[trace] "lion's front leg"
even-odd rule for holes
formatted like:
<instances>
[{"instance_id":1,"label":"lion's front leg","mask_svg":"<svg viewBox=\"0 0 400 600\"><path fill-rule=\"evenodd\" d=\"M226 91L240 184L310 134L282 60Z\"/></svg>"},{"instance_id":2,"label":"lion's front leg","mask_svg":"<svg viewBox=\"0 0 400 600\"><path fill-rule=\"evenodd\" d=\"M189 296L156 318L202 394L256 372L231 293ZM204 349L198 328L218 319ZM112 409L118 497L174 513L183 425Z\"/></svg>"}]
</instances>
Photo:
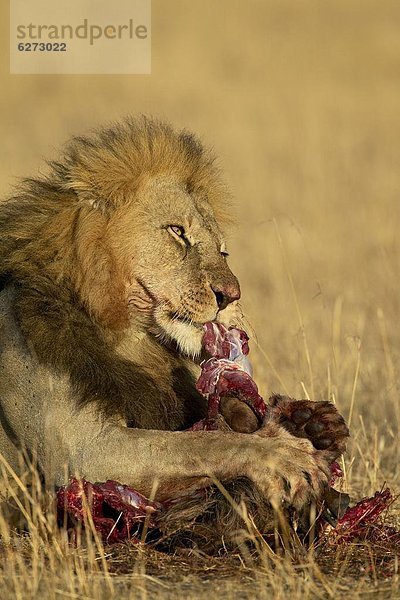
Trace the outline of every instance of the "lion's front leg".
<instances>
[{"instance_id":1,"label":"lion's front leg","mask_svg":"<svg viewBox=\"0 0 400 600\"><path fill-rule=\"evenodd\" d=\"M264 533L271 533L277 521L273 509L285 514L286 509L293 508L299 512L305 509L312 501L321 497L328 484L329 464L321 458L308 440L296 438L279 426L264 432L266 436L217 431L183 431L177 432L131 429L112 421L102 422L93 410L87 408L61 415L58 411L56 422L48 421L49 425L47 452L52 454L52 462L58 461L56 480L57 485L66 483L69 476L75 475L93 482L111 479L130 486L147 497L158 501L175 500L166 504L169 508L160 515L159 527L166 535L178 531L203 536L203 541L220 547L222 539L236 541L238 530L246 530L246 524L240 511L233 509L231 502L214 482L220 481L238 506L245 506L260 531ZM67 455L58 453L59 444L50 444L55 433L54 440L62 438L64 448L68 450L68 472L61 460Z\"/></svg>"},{"instance_id":2,"label":"lion's front leg","mask_svg":"<svg viewBox=\"0 0 400 600\"><path fill-rule=\"evenodd\" d=\"M46 451L50 456L43 457L42 463L51 462L55 480L58 485L65 483L68 476L78 475L94 482L113 479L132 486L147 497L157 489L156 498L161 500L180 495L189 489L207 486L215 480L228 481L240 477L246 477L253 482L268 501L277 506L284 504L298 506L309 498L318 497L327 484L329 475L328 463L317 457L311 443L307 440L295 438L281 428L277 428L276 435L267 437L220 431L178 432L130 429L111 420L103 422L93 406L78 410L65 404L63 415L57 408L52 419L47 420L48 425ZM68 461L68 470L64 469L66 457Z\"/></svg>"}]
</instances>

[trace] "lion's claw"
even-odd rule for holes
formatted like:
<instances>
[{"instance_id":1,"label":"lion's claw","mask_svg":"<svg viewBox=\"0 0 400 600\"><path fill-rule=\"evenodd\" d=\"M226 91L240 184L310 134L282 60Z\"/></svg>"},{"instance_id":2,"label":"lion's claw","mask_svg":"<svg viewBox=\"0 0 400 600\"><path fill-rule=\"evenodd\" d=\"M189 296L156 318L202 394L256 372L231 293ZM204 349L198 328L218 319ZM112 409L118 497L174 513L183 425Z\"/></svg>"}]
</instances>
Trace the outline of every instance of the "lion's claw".
<instances>
[{"instance_id":1,"label":"lion's claw","mask_svg":"<svg viewBox=\"0 0 400 600\"><path fill-rule=\"evenodd\" d=\"M272 421L267 421L254 435L269 439L271 449L268 456L263 460L261 451L256 465L257 469L261 463L265 471L266 481L265 489L262 484L263 477L259 472L256 477L249 476L266 492L266 497L274 504L271 497L275 500L280 499L284 506L291 507L296 510L300 510L312 501L322 498L329 483L330 472L329 461L326 455L316 450L310 440L294 436L277 423Z\"/></svg>"}]
</instances>

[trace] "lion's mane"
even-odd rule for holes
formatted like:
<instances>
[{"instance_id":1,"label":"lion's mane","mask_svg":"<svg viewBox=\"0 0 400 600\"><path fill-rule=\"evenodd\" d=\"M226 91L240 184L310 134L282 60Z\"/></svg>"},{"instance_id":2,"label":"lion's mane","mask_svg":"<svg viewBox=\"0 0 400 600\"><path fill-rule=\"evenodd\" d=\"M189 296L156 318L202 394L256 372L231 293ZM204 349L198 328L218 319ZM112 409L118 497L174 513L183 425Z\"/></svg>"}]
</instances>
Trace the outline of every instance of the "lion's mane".
<instances>
[{"instance_id":1,"label":"lion's mane","mask_svg":"<svg viewBox=\"0 0 400 600\"><path fill-rule=\"evenodd\" d=\"M69 376L74 387L78 405L96 400L103 414L124 416L132 426L145 428L182 429L204 413L203 403L195 391L192 376L183 364L176 371L170 386L161 387L155 383L148 371L117 355L113 350L119 333L127 324L126 311L119 300L123 291L121 268L106 242L104 234L110 216L115 210L123 211L149 179L159 176L170 176L182 184L189 193L202 193L211 207L217 220L229 218L226 203L227 193L212 153L203 147L197 138L185 131L176 132L166 123L140 116L101 130L88 137L75 137L66 147L63 157L58 161L49 163L49 173L45 177L23 180L12 197L0 204L0 284L12 280L18 289L15 311L22 332L41 363ZM155 365L157 357L149 356L149 365L162 371L162 365Z\"/></svg>"}]
</instances>

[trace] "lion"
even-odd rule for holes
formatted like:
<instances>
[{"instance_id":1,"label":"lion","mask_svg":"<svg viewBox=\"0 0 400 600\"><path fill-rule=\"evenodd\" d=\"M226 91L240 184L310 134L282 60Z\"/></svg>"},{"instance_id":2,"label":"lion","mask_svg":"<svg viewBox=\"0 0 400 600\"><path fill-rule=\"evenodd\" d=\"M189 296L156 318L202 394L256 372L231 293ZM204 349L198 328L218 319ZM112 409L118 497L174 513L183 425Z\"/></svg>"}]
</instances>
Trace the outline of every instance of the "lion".
<instances>
[{"instance_id":1,"label":"lion","mask_svg":"<svg viewBox=\"0 0 400 600\"><path fill-rule=\"evenodd\" d=\"M287 506L299 511L321 495L329 480L329 463L343 451L347 430L331 404L318 423L328 441L321 450L314 447L312 434L293 435L288 422L267 423L257 432L248 413L236 427L232 400L226 401L228 431L200 432L184 431L206 415L206 403L194 386L202 350L203 323L228 316L234 325L241 287L228 265L224 229L231 219L230 194L212 153L193 135L152 118L130 118L86 136L72 138L59 161L50 162L48 176L23 180L14 195L0 204L0 450L14 470L18 470L20 450L34 458L45 480L59 487L74 474L95 482L113 479L133 486L147 497L155 491L156 500L175 497L192 489L209 488L215 521L229 512L213 483L218 480L245 494L249 505L270 516L269 507Z\"/></svg>"}]
</instances>

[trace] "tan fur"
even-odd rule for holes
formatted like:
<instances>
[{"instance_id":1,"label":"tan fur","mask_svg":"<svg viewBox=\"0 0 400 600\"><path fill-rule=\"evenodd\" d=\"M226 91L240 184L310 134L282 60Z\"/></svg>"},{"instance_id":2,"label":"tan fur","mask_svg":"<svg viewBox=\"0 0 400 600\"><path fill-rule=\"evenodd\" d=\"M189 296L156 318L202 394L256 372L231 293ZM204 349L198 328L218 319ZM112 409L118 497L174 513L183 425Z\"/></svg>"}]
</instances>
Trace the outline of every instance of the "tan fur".
<instances>
[{"instance_id":1,"label":"tan fur","mask_svg":"<svg viewBox=\"0 0 400 600\"><path fill-rule=\"evenodd\" d=\"M281 427L267 427L260 436L228 432L193 433L181 431L205 415L206 404L195 388L193 358L200 355L203 322L223 317L224 307L239 295L239 286L224 257L223 225L229 213L227 192L211 154L188 132L174 132L169 125L139 117L100 131L89 138L73 138L60 162L52 163L47 179L25 180L16 196L0 205L0 280L5 288L0 295L0 354L1 448L13 463L19 445L37 454L40 469L59 484L74 471L92 480L117 479L149 494L156 478L159 497L179 494L183 489L210 484L211 475L226 481L239 476L256 483L267 504L286 502L300 508L320 493L327 480L327 463L322 452L317 454L308 440L294 438ZM178 235L170 226L184 227L184 236Z\"/></svg>"}]
</instances>

